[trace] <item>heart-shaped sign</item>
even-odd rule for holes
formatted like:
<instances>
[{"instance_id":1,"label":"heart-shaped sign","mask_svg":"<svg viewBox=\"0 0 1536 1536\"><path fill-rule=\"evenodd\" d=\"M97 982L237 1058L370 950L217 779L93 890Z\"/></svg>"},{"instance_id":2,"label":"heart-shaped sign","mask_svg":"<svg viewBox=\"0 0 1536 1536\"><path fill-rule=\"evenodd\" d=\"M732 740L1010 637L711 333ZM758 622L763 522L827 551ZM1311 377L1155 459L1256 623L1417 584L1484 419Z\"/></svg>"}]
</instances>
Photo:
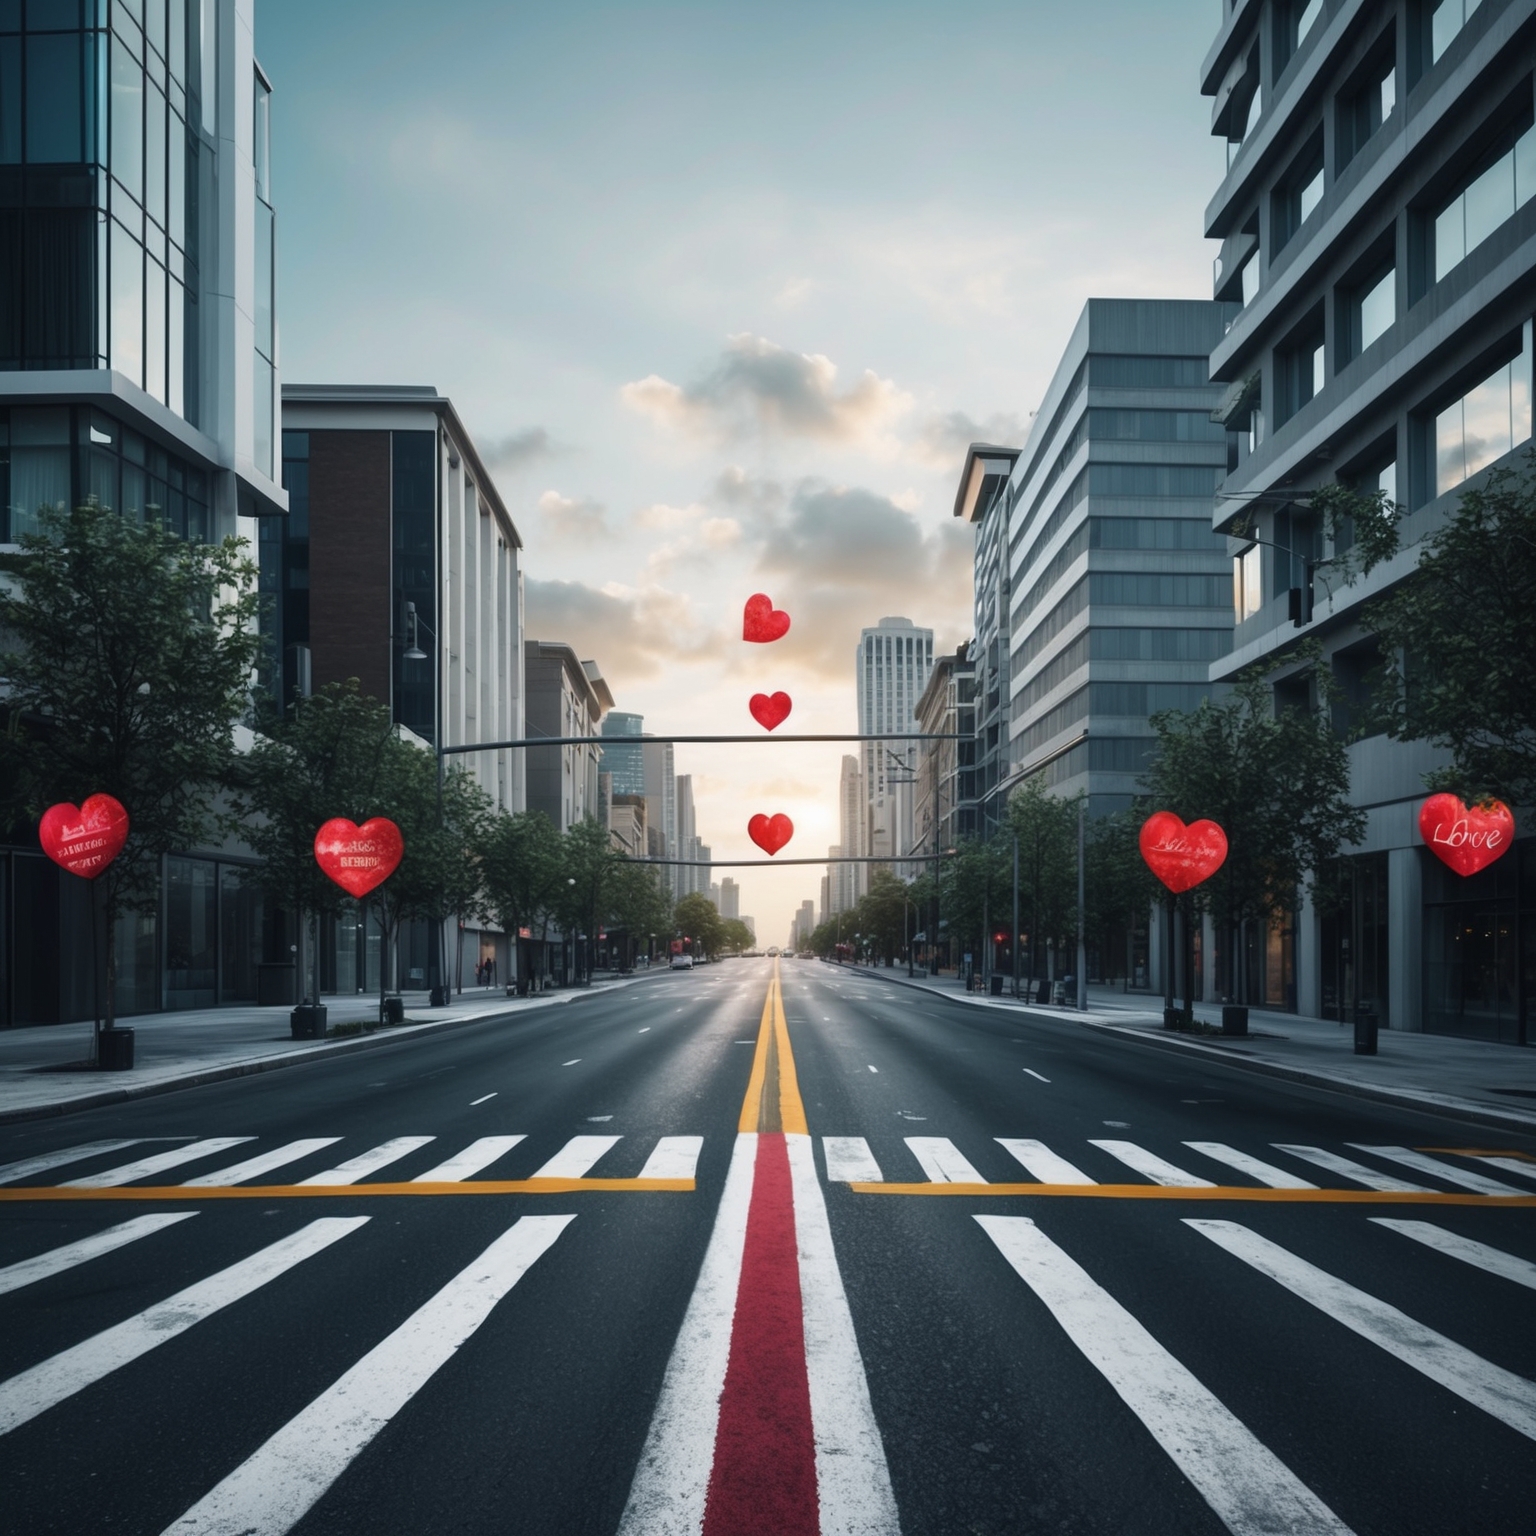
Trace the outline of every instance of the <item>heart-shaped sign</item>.
<instances>
[{"instance_id":1,"label":"heart-shaped sign","mask_svg":"<svg viewBox=\"0 0 1536 1536\"><path fill-rule=\"evenodd\" d=\"M788 613L774 608L771 600L767 595L758 593L748 598L744 608L743 637L745 641L757 643L769 643L779 639L789 631L791 621Z\"/></svg>"},{"instance_id":2,"label":"heart-shaped sign","mask_svg":"<svg viewBox=\"0 0 1536 1536\"><path fill-rule=\"evenodd\" d=\"M760 813L751 818L748 825L748 832L751 840L771 856L775 854L792 839L794 830L792 820L782 812L770 816Z\"/></svg>"},{"instance_id":3,"label":"heart-shaped sign","mask_svg":"<svg viewBox=\"0 0 1536 1536\"><path fill-rule=\"evenodd\" d=\"M1228 843L1224 830L1212 820L1200 820L1187 825L1174 813L1160 810L1147 819L1139 833L1139 846L1144 860L1159 880L1174 894L1182 893L1203 882L1218 870L1227 857Z\"/></svg>"},{"instance_id":4,"label":"heart-shaped sign","mask_svg":"<svg viewBox=\"0 0 1536 1536\"><path fill-rule=\"evenodd\" d=\"M403 838L397 825L387 818L375 817L358 826L346 818L334 818L324 823L315 836L314 849L317 862L327 876L354 897L362 897L379 885L397 868L403 855Z\"/></svg>"},{"instance_id":5,"label":"heart-shaped sign","mask_svg":"<svg viewBox=\"0 0 1536 1536\"><path fill-rule=\"evenodd\" d=\"M123 847L130 828L130 819L124 806L112 796L99 793L89 796L79 808L70 803L55 804L43 814L39 827L39 840L46 855L66 870L83 878L95 879L111 864Z\"/></svg>"},{"instance_id":6,"label":"heart-shaped sign","mask_svg":"<svg viewBox=\"0 0 1536 1536\"><path fill-rule=\"evenodd\" d=\"M780 691L770 695L759 693L752 695L749 704L750 713L765 729L772 731L790 715L793 702L787 693Z\"/></svg>"},{"instance_id":7,"label":"heart-shaped sign","mask_svg":"<svg viewBox=\"0 0 1536 1536\"><path fill-rule=\"evenodd\" d=\"M1460 876L1470 876L1500 858L1514 844L1515 820L1507 806L1497 800L1469 807L1456 795L1441 793L1430 797L1421 808L1419 822L1420 836L1433 853Z\"/></svg>"}]
</instances>

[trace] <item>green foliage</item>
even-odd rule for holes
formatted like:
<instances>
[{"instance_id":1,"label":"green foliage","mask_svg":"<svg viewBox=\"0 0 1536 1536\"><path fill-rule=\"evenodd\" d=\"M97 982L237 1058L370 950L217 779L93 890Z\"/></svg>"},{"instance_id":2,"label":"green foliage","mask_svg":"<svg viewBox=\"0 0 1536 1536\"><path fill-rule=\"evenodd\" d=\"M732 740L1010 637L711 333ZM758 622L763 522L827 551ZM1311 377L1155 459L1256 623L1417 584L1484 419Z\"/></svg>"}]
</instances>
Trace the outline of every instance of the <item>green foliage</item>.
<instances>
[{"instance_id":1,"label":"green foliage","mask_svg":"<svg viewBox=\"0 0 1536 1536\"><path fill-rule=\"evenodd\" d=\"M544 813L526 811L514 814L501 813L491 820L483 841L480 860L486 909L510 935L516 936L521 928L541 925L551 913L564 880L561 868L562 848L560 835Z\"/></svg>"},{"instance_id":2,"label":"green foliage","mask_svg":"<svg viewBox=\"0 0 1536 1536\"><path fill-rule=\"evenodd\" d=\"M754 941L752 933L745 923L738 919L723 919L723 947L728 951L740 953L753 947Z\"/></svg>"},{"instance_id":3,"label":"green foliage","mask_svg":"<svg viewBox=\"0 0 1536 1536\"><path fill-rule=\"evenodd\" d=\"M941 918L960 955L968 951L979 956L986 926L996 933L1000 918L1005 929L1011 922L1012 883L1011 838L1006 849L1000 838L987 842L976 840L961 842L955 855L945 860L942 867L940 904Z\"/></svg>"},{"instance_id":4,"label":"green foliage","mask_svg":"<svg viewBox=\"0 0 1536 1536\"><path fill-rule=\"evenodd\" d=\"M684 896L676 903L673 919L673 927L676 934L693 940L707 955L714 956L724 947L725 931L723 923L713 905L703 893L694 892Z\"/></svg>"},{"instance_id":5,"label":"green foliage","mask_svg":"<svg viewBox=\"0 0 1536 1536\"><path fill-rule=\"evenodd\" d=\"M1388 500L1381 490L1364 493L1335 482L1308 493L1307 504L1320 515L1326 532L1337 553L1324 563L1345 582L1367 573L1396 554L1400 547L1400 524L1404 508Z\"/></svg>"},{"instance_id":6,"label":"green foliage","mask_svg":"<svg viewBox=\"0 0 1536 1536\"><path fill-rule=\"evenodd\" d=\"M1469 799L1496 797L1518 806L1536 803L1536 480L1536 449L1528 450L1522 471L1496 470L1482 486L1465 491L1447 524L1427 539L1415 573L1365 615L1378 634L1385 654L1384 720L1391 734L1401 739L1425 739L1452 752L1453 766L1430 777L1430 788L1454 790Z\"/></svg>"},{"instance_id":7,"label":"green foliage","mask_svg":"<svg viewBox=\"0 0 1536 1536\"><path fill-rule=\"evenodd\" d=\"M1107 938L1114 931L1132 926L1159 899L1164 889L1154 878L1140 853L1139 832L1143 816L1124 810L1089 823L1087 833L1085 891L1087 929L1107 944L1101 952L1108 958Z\"/></svg>"},{"instance_id":8,"label":"green foliage","mask_svg":"<svg viewBox=\"0 0 1536 1536\"><path fill-rule=\"evenodd\" d=\"M1077 836L1078 800L1052 796L1038 777L1027 780L1008 800L1006 825L999 837L1009 862L1008 908L1002 928L1011 924L1011 837L1017 835L1019 847L1020 922L1036 941L1030 944L1031 975L1039 975L1039 959L1047 943L1066 944L1075 939L1077 926ZM993 907L994 931L999 910Z\"/></svg>"}]
</instances>

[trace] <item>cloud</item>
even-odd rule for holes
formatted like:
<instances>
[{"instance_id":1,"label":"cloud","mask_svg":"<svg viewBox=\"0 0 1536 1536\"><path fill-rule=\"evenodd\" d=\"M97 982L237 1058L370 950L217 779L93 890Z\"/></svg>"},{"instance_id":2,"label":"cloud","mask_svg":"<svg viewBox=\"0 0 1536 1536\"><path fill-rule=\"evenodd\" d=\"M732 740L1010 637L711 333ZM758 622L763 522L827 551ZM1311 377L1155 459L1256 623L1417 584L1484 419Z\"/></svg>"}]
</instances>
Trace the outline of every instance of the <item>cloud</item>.
<instances>
[{"instance_id":1,"label":"cloud","mask_svg":"<svg viewBox=\"0 0 1536 1536\"><path fill-rule=\"evenodd\" d=\"M652 531L666 531L686 526L705 517L708 509L700 503L692 503L685 507L678 507L663 503L655 503L638 510L634 515L633 521L637 527Z\"/></svg>"},{"instance_id":2,"label":"cloud","mask_svg":"<svg viewBox=\"0 0 1536 1536\"><path fill-rule=\"evenodd\" d=\"M538 507L545 524L553 537L563 540L578 541L607 535L606 510L602 504L591 500L567 497L554 490L547 490L539 497Z\"/></svg>"},{"instance_id":3,"label":"cloud","mask_svg":"<svg viewBox=\"0 0 1536 1536\"><path fill-rule=\"evenodd\" d=\"M547 430L542 427L531 427L479 446L482 459L491 467L514 473L554 457L560 451Z\"/></svg>"},{"instance_id":4,"label":"cloud","mask_svg":"<svg viewBox=\"0 0 1536 1536\"><path fill-rule=\"evenodd\" d=\"M685 388L654 374L624 385L620 392L624 404L669 430L704 439L735 439L755 433L847 445L876 444L911 407L912 398L868 369L846 390L838 391L836 365L823 354L801 354L746 333L731 336L713 368L698 382Z\"/></svg>"},{"instance_id":5,"label":"cloud","mask_svg":"<svg viewBox=\"0 0 1536 1536\"><path fill-rule=\"evenodd\" d=\"M910 447L913 457L936 468L958 468L962 463L967 449L973 443L982 442L1002 446L1023 447L1030 423L1011 413L996 413L979 422L959 410L931 417L924 422Z\"/></svg>"}]
</instances>

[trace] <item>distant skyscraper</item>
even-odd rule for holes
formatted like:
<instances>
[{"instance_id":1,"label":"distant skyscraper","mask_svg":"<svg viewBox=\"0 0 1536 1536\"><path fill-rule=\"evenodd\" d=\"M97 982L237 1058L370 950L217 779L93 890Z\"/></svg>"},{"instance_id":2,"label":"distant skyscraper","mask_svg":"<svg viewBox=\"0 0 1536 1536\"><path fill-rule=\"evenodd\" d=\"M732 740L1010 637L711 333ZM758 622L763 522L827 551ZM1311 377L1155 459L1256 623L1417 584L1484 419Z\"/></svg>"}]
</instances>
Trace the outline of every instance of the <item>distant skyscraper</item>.
<instances>
[{"instance_id":1,"label":"distant skyscraper","mask_svg":"<svg viewBox=\"0 0 1536 1536\"><path fill-rule=\"evenodd\" d=\"M846 753L842 759L839 789L839 820L840 842L828 851L833 856L863 857L868 853L869 811L859 757ZM830 865L832 906L834 912L851 910L865 890L866 866L851 863Z\"/></svg>"},{"instance_id":2,"label":"distant skyscraper","mask_svg":"<svg viewBox=\"0 0 1536 1536\"><path fill-rule=\"evenodd\" d=\"M719 884L720 899L719 912L722 919L732 920L739 919L740 886L732 877L724 877Z\"/></svg>"},{"instance_id":3,"label":"distant skyscraper","mask_svg":"<svg viewBox=\"0 0 1536 1536\"><path fill-rule=\"evenodd\" d=\"M604 717L600 733L606 738L620 738L610 745L605 743L601 752L602 770L612 774L614 794L645 794L646 790L642 735L643 716L633 713L613 711Z\"/></svg>"},{"instance_id":4,"label":"distant skyscraper","mask_svg":"<svg viewBox=\"0 0 1536 1536\"><path fill-rule=\"evenodd\" d=\"M676 783L674 768L674 748L672 743L643 738L641 747L649 850L653 857L673 859L678 858ZM663 888L675 898L680 892L677 867L665 867L662 872Z\"/></svg>"},{"instance_id":5,"label":"distant skyscraper","mask_svg":"<svg viewBox=\"0 0 1536 1536\"><path fill-rule=\"evenodd\" d=\"M884 617L875 628L863 629L855 658L860 733L875 734L917 730L915 707L925 688L933 665L933 633L901 617ZM914 847L914 795L917 761L917 742L865 742L863 750L864 793L869 814L867 838L870 854L886 852L895 858Z\"/></svg>"}]
</instances>

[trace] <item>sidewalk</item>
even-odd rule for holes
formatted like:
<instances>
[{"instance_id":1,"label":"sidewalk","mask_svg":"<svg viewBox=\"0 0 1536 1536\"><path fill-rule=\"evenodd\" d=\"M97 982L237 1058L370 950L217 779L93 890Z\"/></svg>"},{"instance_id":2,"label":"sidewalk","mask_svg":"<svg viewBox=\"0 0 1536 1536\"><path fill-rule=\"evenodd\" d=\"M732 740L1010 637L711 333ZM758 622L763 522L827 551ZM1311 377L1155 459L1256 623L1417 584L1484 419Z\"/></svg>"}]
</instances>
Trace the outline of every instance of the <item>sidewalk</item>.
<instances>
[{"instance_id":1,"label":"sidewalk","mask_svg":"<svg viewBox=\"0 0 1536 1536\"><path fill-rule=\"evenodd\" d=\"M1352 1027L1332 1021L1249 1008L1249 1037L1189 1036L1166 1031L1162 1025L1162 996L1090 986L1087 1012L966 993L957 977L907 976L904 968L842 967L985 1007L1018 1011L1141 1040L1147 1044L1223 1060L1230 1065L1374 1099L1447 1112L1490 1126L1536 1133L1536 1050L1459 1037L1381 1030L1376 1057L1354 1055ZM1195 1004L1196 1019L1220 1028L1221 1004Z\"/></svg>"},{"instance_id":2,"label":"sidewalk","mask_svg":"<svg viewBox=\"0 0 1536 1536\"><path fill-rule=\"evenodd\" d=\"M590 987L565 987L524 998L506 997L503 988L470 988L442 1008L428 1008L426 992L405 993L405 1024L339 1038L300 1041L290 1038L289 1007L232 1007L139 1015L119 1021L135 1031L135 1067L126 1073L80 1070L90 1051L91 1022L0 1030L0 1123L45 1117L308 1062L491 1019L505 1019L631 986L659 970L623 978L596 979ZM376 1022L379 1013L376 995L326 999L329 1026Z\"/></svg>"}]
</instances>

